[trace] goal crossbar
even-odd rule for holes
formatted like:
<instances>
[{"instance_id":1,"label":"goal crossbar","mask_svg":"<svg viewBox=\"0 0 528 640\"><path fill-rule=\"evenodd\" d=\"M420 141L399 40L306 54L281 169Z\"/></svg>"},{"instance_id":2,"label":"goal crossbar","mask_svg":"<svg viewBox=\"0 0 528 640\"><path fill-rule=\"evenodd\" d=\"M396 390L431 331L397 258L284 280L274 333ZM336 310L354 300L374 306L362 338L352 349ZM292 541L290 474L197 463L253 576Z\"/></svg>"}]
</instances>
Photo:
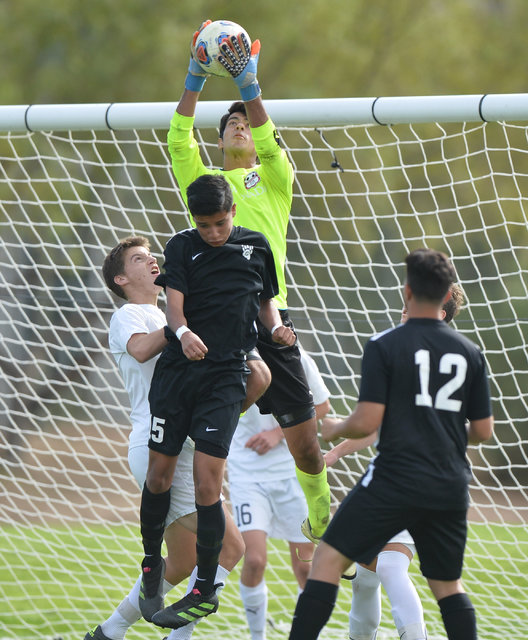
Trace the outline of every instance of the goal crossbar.
<instances>
[{"instance_id":1,"label":"goal crossbar","mask_svg":"<svg viewBox=\"0 0 528 640\"><path fill-rule=\"evenodd\" d=\"M483 122L528 120L528 93L509 94L486 94L464 95L312 99L266 100L266 109L277 126L330 126L358 124L399 124L445 122ZM176 107L177 102L148 102L144 103L108 103L49 105L10 105L0 106L0 131L103 130L151 129L166 128ZM196 110L196 128L212 128L217 126L219 119L230 103L226 101L210 101L199 103Z\"/></svg>"}]
</instances>

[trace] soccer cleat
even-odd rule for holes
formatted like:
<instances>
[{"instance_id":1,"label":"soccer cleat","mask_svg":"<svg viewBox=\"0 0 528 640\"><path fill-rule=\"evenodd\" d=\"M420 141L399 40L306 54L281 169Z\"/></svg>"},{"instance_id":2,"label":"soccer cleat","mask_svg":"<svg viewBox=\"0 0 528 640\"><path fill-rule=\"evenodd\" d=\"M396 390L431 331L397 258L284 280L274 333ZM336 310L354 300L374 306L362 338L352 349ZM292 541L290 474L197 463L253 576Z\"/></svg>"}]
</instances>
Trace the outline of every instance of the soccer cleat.
<instances>
[{"instance_id":1,"label":"soccer cleat","mask_svg":"<svg viewBox=\"0 0 528 640\"><path fill-rule=\"evenodd\" d=\"M139 594L139 607L143 618L151 623L153 615L164 607L163 588L163 583L165 572L165 562L163 558L160 564L153 568L146 566L142 568L142 576Z\"/></svg>"},{"instance_id":2,"label":"soccer cleat","mask_svg":"<svg viewBox=\"0 0 528 640\"><path fill-rule=\"evenodd\" d=\"M104 634L100 625L95 626L91 631L87 632L84 638L84 640L112 640L109 638Z\"/></svg>"},{"instance_id":3,"label":"soccer cleat","mask_svg":"<svg viewBox=\"0 0 528 640\"><path fill-rule=\"evenodd\" d=\"M315 535L313 532L308 517L301 523L301 531L306 538L316 545L320 542L321 538Z\"/></svg>"},{"instance_id":4,"label":"soccer cleat","mask_svg":"<svg viewBox=\"0 0 528 640\"><path fill-rule=\"evenodd\" d=\"M158 626L167 628L176 629L207 616L217 611L219 604L218 597L214 591L210 594L206 596L202 595L198 589L194 588L189 594L177 602L156 613L152 618L152 622Z\"/></svg>"}]
</instances>

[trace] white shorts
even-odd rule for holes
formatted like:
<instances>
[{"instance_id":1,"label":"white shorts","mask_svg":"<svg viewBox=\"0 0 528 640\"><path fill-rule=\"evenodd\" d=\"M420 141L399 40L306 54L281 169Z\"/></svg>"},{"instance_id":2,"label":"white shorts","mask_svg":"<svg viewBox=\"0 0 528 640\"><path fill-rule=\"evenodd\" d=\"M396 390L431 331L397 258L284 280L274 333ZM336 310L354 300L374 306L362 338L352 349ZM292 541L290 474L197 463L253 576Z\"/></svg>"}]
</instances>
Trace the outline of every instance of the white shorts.
<instances>
[{"instance_id":1,"label":"white shorts","mask_svg":"<svg viewBox=\"0 0 528 640\"><path fill-rule=\"evenodd\" d=\"M181 452L178 458L171 486L171 499L169 512L165 522L166 527L180 518L196 511L193 472L194 444L186 438ZM129 466L141 490L144 484L148 467L149 449L146 445L135 447L129 450L128 455Z\"/></svg>"},{"instance_id":2,"label":"white shorts","mask_svg":"<svg viewBox=\"0 0 528 640\"><path fill-rule=\"evenodd\" d=\"M407 530L404 530L399 533L389 540L387 544L392 543L399 543L404 545L408 547L414 556L416 552L416 550L413 538Z\"/></svg>"},{"instance_id":3,"label":"white shorts","mask_svg":"<svg viewBox=\"0 0 528 640\"><path fill-rule=\"evenodd\" d=\"M308 513L305 497L296 478L290 478L278 481L258 483L230 484L230 495L235 521L240 531L261 530L266 532L268 536L296 543L306 543L307 541L300 529L302 523Z\"/></svg>"}]
</instances>

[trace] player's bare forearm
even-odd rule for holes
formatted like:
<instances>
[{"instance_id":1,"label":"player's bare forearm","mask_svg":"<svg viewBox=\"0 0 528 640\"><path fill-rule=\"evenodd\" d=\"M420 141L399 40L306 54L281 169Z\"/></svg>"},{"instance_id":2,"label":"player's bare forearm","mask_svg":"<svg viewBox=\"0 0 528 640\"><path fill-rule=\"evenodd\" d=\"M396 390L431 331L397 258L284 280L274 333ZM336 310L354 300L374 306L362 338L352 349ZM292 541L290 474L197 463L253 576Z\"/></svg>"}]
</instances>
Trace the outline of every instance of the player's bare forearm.
<instances>
[{"instance_id":1,"label":"player's bare forearm","mask_svg":"<svg viewBox=\"0 0 528 640\"><path fill-rule=\"evenodd\" d=\"M329 421L323 421L323 425L321 429L321 434L324 440L331 442L341 437L346 438L359 439L371 437L375 434L382 422L385 409L385 405L377 403L363 401L358 403L355 409L351 415L343 420L335 422Z\"/></svg>"},{"instance_id":2,"label":"player's bare forearm","mask_svg":"<svg viewBox=\"0 0 528 640\"><path fill-rule=\"evenodd\" d=\"M296 341L296 335L290 328L283 325L280 315L273 298L265 300L261 300L260 303L259 318L264 326L272 333L272 340L285 346L293 346Z\"/></svg>"},{"instance_id":3,"label":"player's bare forearm","mask_svg":"<svg viewBox=\"0 0 528 640\"><path fill-rule=\"evenodd\" d=\"M202 360L207 353L208 349L199 336L192 331L192 327L187 327L187 321L183 312L184 298L184 294L177 290L167 286L166 289L167 302L166 307L166 314L167 322L171 330L178 336L178 329L185 327L189 328L183 333L181 333L179 337L184 355L191 360Z\"/></svg>"},{"instance_id":4,"label":"player's bare forearm","mask_svg":"<svg viewBox=\"0 0 528 640\"><path fill-rule=\"evenodd\" d=\"M171 330L174 332L183 325L188 325L183 311L184 301L184 294L177 290L167 286L166 291L167 300L166 307L166 313L167 323Z\"/></svg>"},{"instance_id":5,"label":"player's bare forearm","mask_svg":"<svg viewBox=\"0 0 528 640\"><path fill-rule=\"evenodd\" d=\"M176 111L181 115L189 117L193 117L195 114L196 106L199 99L200 93L195 91L191 91L185 88L177 106Z\"/></svg>"},{"instance_id":6,"label":"player's bare forearm","mask_svg":"<svg viewBox=\"0 0 528 640\"><path fill-rule=\"evenodd\" d=\"M328 452L324 456L327 466L332 466L341 458L361 450L370 446L376 441L377 433L375 432L364 438L352 439L348 438L341 442ZM331 418L327 420L336 420Z\"/></svg>"},{"instance_id":7,"label":"player's bare forearm","mask_svg":"<svg viewBox=\"0 0 528 640\"><path fill-rule=\"evenodd\" d=\"M127 352L140 363L144 363L160 353L166 345L167 341L164 334L164 328L148 333L139 333L131 336L127 344Z\"/></svg>"},{"instance_id":8,"label":"player's bare forearm","mask_svg":"<svg viewBox=\"0 0 528 640\"><path fill-rule=\"evenodd\" d=\"M256 98L252 100L245 103L246 112L250 127L255 128L261 126L266 123L269 117L267 113L261 96L257 96Z\"/></svg>"},{"instance_id":9,"label":"player's bare forearm","mask_svg":"<svg viewBox=\"0 0 528 640\"><path fill-rule=\"evenodd\" d=\"M468 442L471 444L478 444L489 439L493 435L494 421L493 415L484 419L470 421L468 429Z\"/></svg>"}]
</instances>

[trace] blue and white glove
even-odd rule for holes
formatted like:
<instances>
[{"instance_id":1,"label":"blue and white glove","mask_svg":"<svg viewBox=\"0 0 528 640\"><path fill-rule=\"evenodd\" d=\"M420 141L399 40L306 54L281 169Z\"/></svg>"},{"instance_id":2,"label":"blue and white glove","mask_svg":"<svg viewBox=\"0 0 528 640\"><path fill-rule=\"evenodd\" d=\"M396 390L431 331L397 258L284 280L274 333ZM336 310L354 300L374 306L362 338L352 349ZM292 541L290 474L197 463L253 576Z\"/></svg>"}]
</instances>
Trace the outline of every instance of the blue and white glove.
<instances>
[{"instance_id":1,"label":"blue and white glove","mask_svg":"<svg viewBox=\"0 0 528 640\"><path fill-rule=\"evenodd\" d=\"M185 88L190 91L200 92L202 90L208 75L193 57L192 53L194 49L197 39L201 31L207 26L211 24L211 20L206 20L194 34L191 43L191 56L187 75L185 81Z\"/></svg>"},{"instance_id":2,"label":"blue and white glove","mask_svg":"<svg viewBox=\"0 0 528 640\"><path fill-rule=\"evenodd\" d=\"M261 95L261 91L256 77L257 73L258 60L260 51L260 40L255 40L250 47L246 34L242 33L238 36L232 36L220 45L221 54L218 56L218 60L233 78L239 89L242 100L245 102L251 101Z\"/></svg>"}]
</instances>

